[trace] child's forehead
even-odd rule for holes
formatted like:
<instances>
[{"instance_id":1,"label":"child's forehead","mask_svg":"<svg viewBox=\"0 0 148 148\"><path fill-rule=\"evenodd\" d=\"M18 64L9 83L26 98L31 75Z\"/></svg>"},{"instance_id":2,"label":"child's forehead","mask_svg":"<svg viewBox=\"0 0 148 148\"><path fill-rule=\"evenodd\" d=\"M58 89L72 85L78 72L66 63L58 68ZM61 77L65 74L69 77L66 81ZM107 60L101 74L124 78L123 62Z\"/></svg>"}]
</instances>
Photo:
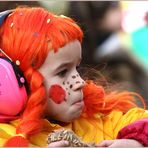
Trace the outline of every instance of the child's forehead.
<instances>
[{"instance_id":1,"label":"child's forehead","mask_svg":"<svg viewBox=\"0 0 148 148\"><path fill-rule=\"evenodd\" d=\"M56 51L55 53L54 50L50 51L47 56L43 65L42 66L42 67L47 66L45 67L50 67L52 69L57 69L58 67L62 67L69 64L69 65L74 63L75 64L79 64L81 60L81 45L79 41L78 40L74 40L76 41L73 41L67 44L63 47L58 49L57 53Z\"/></svg>"},{"instance_id":2,"label":"child's forehead","mask_svg":"<svg viewBox=\"0 0 148 148\"><path fill-rule=\"evenodd\" d=\"M51 51L47 54L49 55L51 59L55 57L57 58L66 59L72 59L76 57L81 58L81 45L79 41L77 40L73 41L68 43L64 46L60 48L59 48L57 52L54 52L54 50Z\"/></svg>"}]
</instances>

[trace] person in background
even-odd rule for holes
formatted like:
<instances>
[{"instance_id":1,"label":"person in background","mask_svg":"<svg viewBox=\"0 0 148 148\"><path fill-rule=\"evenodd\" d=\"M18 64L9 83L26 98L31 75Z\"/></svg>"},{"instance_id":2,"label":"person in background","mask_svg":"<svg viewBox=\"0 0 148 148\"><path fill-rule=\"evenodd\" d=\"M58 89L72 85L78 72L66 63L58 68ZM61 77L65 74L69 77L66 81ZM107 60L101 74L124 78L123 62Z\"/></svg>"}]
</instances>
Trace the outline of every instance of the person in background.
<instances>
[{"instance_id":1,"label":"person in background","mask_svg":"<svg viewBox=\"0 0 148 148\"><path fill-rule=\"evenodd\" d=\"M122 10L120 2L116 1L89 1L85 2L79 1L75 2L71 1L69 4L69 8L68 15L77 21L84 31L84 37L82 45L83 50L82 53L83 60L81 65L88 67L93 67L98 70L106 77L107 81L116 84L117 88L122 90L126 89L130 91L134 91L142 95L145 99L147 104L148 93L147 92L148 87L146 81L148 80L148 76L146 72L140 64L133 57L134 54L130 51L132 51L130 35L123 31L121 23L122 23ZM139 43L136 41L137 45Z\"/></svg>"}]
</instances>

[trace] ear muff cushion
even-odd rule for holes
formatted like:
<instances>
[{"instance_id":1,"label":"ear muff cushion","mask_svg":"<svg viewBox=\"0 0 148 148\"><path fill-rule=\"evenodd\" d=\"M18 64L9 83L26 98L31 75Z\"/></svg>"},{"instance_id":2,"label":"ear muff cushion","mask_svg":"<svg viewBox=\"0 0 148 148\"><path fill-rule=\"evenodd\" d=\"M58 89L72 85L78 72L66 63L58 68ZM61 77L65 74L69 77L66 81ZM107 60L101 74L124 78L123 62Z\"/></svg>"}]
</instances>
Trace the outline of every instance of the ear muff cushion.
<instances>
[{"instance_id":1,"label":"ear muff cushion","mask_svg":"<svg viewBox=\"0 0 148 148\"><path fill-rule=\"evenodd\" d=\"M10 63L4 59L1 59L0 57L0 116L3 115L10 116L14 116L21 112L24 108L25 105L27 101L27 95L26 90L24 86L23 87L19 87L18 82L17 80L12 66L11 63Z\"/></svg>"}]
</instances>

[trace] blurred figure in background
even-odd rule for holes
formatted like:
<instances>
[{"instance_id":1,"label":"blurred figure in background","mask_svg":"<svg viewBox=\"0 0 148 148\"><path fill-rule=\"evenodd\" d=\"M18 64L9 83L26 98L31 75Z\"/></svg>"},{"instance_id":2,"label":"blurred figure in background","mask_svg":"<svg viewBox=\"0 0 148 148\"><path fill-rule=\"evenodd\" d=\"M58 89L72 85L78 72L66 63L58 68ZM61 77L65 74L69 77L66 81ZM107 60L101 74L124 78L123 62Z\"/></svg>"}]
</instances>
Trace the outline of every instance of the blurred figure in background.
<instances>
[{"instance_id":1,"label":"blurred figure in background","mask_svg":"<svg viewBox=\"0 0 148 148\"><path fill-rule=\"evenodd\" d=\"M148 81L148 75L138 62L134 60L130 52L129 53L129 48L131 48L130 35L123 32L121 22L122 24L122 11L121 6L119 1L70 1L69 4L69 16L77 20L80 25L84 31L84 38L82 47L85 49L83 53L83 65L88 65L93 66L101 71L106 78L110 77L109 78L116 83L118 83L118 88L125 89L132 91L138 92L146 99L148 99L148 93L147 91L148 87L148 83L146 84L144 83Z\"/></svg>"},{"instance_id":2,"label":"blurred figure in background","mask_svg":"<svg viewBox=\"0 0 148 148\"><path fill-rule=\"evenodd\" d=\"M16 8L18 6L28 6L33 7L38 6L36 7L40 6L52 12L55 12L57 14L65 14L67 11L67 7L68 1L62 1L62 3L57 2L59 1L49 0L51 1L0 1L0 11L3 11Z\"/></svg>"},{"instance_id":3,"label":"blurred figure in background","mask_svg":"<svg viewBox=\"0 0 148 148\"><path fill-rule=\"evenodd\" d=\"M147 73L148 71L148 12L146 12L144 17L145 25L139 28L131 33L131 41L132 51L133 53L139 61L139 62L144 69L146 69Z\"/></svg>"},{"instance_id":4,"label":"blurred figure in background","mask_svg":"<svg viewBox=\"0 0 148 148\"><path fill-rule=\"evenodd\" d=\"M93 58L95 52L98 46L100 46L111 34L120 29L121 25L121 11L119 7L119 2L115 1L76 1L72 1L70 2L69 3L69 15L78 20L78 21L82 27L85 31L85 35L83 45L84 48L87 49L87 52L83 53L83 55L85 59L85 64L93 65L96 63L98 63L98 61L96 62ZM112 17L117 19L112 21ZM87 58L90 57L89 59Z\"/></svg>"},{"instance_id":5,"label":"blurred figure in background","mask_svg":"<svg viewBox=\"0 0 148 148\"><path fill-rule=\"evenodd\" d=\"M32 7L35 6L41 6L41 3L38 1L0 1L0 11L3 11L16 8L16 7L21 5L32 6Z\"/></svg>"}]
</instances>

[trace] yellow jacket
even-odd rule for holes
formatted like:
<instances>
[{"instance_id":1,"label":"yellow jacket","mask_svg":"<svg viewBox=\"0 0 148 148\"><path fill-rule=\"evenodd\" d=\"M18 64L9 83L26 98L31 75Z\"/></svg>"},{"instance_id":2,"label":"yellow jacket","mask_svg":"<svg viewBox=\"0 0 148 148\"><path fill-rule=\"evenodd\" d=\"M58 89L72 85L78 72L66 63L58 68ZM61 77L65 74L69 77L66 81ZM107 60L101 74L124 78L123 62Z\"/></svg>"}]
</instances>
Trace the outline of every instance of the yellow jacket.
<instances>
[{"instance_id":1,"label":"yellow jacket","mask_svg":"<svg viewBox=\"0 0 148 148\"><path fill-rule=\"evenodd\" d=\"M88 142L94 142L98 143L103 140L108 139L116 139L116 137L119 131L124 127L129 124L142 118L148 117L148 112L142 109L138 108L134 108L130 110L125 114L119 111L113 111L109 114L105 116L105 115L96 114L96 119L88 119L81 117L80 118L65 126L63 127L73 130L77 135L81 137L83 141ZM46 142L49 131L61 128L61 126L57 124L53 124L46 120L45 121L47 131L45 131L33 136L29 139L30 143L30 146L46 146ZM16 121L13 121L8 124L4 123L0 123L0 146L4 146L3 145L10 137L15 135L16 129L16 125L18 124L18 120L14 120Z\"/></svg>"}]
</instances>

